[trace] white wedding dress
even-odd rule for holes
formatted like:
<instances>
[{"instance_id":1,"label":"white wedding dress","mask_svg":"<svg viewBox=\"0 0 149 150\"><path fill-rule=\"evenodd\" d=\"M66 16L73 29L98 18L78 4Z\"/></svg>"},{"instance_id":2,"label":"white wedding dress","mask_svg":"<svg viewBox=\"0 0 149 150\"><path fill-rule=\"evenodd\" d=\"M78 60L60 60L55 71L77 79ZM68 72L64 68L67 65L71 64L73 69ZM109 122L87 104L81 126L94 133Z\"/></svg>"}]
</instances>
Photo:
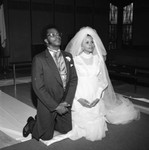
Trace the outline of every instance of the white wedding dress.
<instances>
[{"instance_id":1,"label":"white wedding dress","mask_svg":"<svg viewBox=\"0 0 149 150\"><path fill-rule=\"evenodd\" d=\"M105 114L104 102L103 102L102 98L101 98L105 88L107 87L107 83L104 83L102 79L99 78L99 77L101 73L100 63L98 58L97 55L90 55L82 54L74 59L76 69L78 77L78 85L77 87L75 96L72 107L72 122L73 128L71 132L72 133L70 137L73 140L80 139L78 138L84 137L89 140L93 141L102 139L105 135L105 131L107 131L107 128ZM83 98L90 102L91 103L97 98L101 99L100 100L95 107L89 108L83 107L78 101L79 98ZM86 65L83 60L82 57L84 57L84 59L91 59L93 56L93 60L92 64L90 64Z\"/></svg>"},{"instance_id":2,"label":"white wedding dress","mask_svg":"<svg viewBox=\"0 0 149 150\"><path fill-rule=\"evenodd\" d=\"M108 85L108 83L103 74L100 63L101 63L100 60L97 55L87 55L83 53L80 55L75 57L74 60L75 65L78 77L78 83L74 100L73 99L72 112L72 130L66 134L62 135L55 136L52 140L46 141L41 141L43 142L47 145L49 145L55 142L60 141L64 139L69 138L73 140L76 140L81 138L84 137L88 140L92 141L101 140L107 134L105 134L108 129L107 128L107 122L115 124L123 124L128 122L138 117L138 112L130 101L122 97L119 97L122 99L122 103L117 107L111 110L106 110L105 105L103 98L104 92ZM96 98L100 98L100 101L94 107L90 108L83 107L78 101L79 98L83 98L89 101L90 103L94 101ZM87 65L84 61L84 59L93 59L92 63Z\"/></svg>"}]
</instances>

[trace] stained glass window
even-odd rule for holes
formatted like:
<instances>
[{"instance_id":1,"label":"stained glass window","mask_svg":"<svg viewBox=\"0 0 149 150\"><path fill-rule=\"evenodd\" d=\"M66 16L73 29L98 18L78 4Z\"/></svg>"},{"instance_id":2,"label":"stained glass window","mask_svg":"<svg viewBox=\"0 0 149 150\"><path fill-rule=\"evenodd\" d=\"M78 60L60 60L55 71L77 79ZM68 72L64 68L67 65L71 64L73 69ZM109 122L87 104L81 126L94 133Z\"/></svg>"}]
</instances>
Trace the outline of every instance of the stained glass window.
<instances>
[{"instance_id":1,"label":"stained glass window","mask_svg":"<svg viewBox=\"0 0 149 150\"><path fill-rule=\"evenodd\" d=\"M123 16L122 29L122 45L125 46L130 46L132 43L132 35L133 31L132 33L133 16L133 3L132 3L128 5L123 7L123 13L121 14L123 14L122 18ZM118 34L117 30L118 18L119 17L118 14L119 8L111 3L110 4L109 21L109 49L116 49L117 47L117 38Z\"/></svg>"},{"instance_id":2,"label":"stained glass window","mask_svg":"<svg viewBox=\"0 0 149 150\"><path fill-rule=\"evenodd\" d=\"M110 3L110 11L109 16L111 25L112 24L117 24L118 14L118 10L117 6L115 6Z\"/></svg>"},{"instance_id":3,"label":"stained glass window","mask_svg":"<svg viewBox=\"0 0 149 150\"><path fill-rule=\"evenodd\" d=\"M132 30L133 16L133 3L131 3L131 4L124 7L123 10L123 37L122 35L123 39L122 37L123 43L123 45L131 45L132 43Z\"/></svg>"},{"instance_id":4,"label":"stained glass window","mask_svg":"<svg viewBox=\"0 0 149 150\"><path fill-rule=\"evenodd\" d=\"M116 48L117 34L117 28L118 14L118 10L117 6L114 6L111 2L110 5L109 20L110 24L109 25L109 49L115 49Z\"/></svg>"}]
</instances>

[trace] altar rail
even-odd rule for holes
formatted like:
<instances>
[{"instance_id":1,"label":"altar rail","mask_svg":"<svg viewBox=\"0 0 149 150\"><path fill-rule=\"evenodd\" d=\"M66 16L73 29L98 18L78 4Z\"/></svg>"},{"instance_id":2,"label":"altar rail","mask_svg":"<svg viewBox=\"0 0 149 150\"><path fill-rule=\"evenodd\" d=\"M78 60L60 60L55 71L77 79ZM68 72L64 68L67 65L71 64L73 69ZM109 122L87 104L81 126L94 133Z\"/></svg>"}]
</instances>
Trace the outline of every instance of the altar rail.
<instances>
[{"instance_id":1,"label":"altar rail","mask_svg":"<svg viewBox=\"0 0 149 150\"><path fill-rule=\"evenodd\" d=\"M10 67L12 67L13 73L13 82L16 87L16 68L30 67L31 67L32 62L30 61L21 61L19 62L10 62Z\"/></svg>"},{"instance_id":2,"label":"altar rail","mask_svg":"<svg viewBox=\"0 0 149 150\"><path fill-rule=\"evenodd\" d=\"M134 85L135 92L136 92L136 88L138 84L145 86L149 86L149 48L147 49L137 49L121 50L117 50L109 52L108 51L107 60L106 62L111 78L115 78L126 81L127 82L133 83Z\"/></svg>"}]
</instances>

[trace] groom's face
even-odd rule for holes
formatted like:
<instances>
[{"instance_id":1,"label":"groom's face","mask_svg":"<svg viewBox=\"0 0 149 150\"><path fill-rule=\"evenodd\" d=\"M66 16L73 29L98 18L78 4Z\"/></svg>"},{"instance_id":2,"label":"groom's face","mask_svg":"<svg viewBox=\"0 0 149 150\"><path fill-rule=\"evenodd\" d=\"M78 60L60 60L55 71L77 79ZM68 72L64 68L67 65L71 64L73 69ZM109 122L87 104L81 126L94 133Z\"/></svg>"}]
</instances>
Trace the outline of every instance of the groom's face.
<instances>
[{"instance_id":1,"label":"groom's face","mask_svg":"<svg viewBox=\"0 0 149 150\"><path fill-rule=\"evenodd\" d=\"M61 44L61 37L58 31L54 28L50 29L48 29L47 32L47 36L46 43L52 46L57 47L55 46L59 47Z\"/></svg>"}]
</instances>

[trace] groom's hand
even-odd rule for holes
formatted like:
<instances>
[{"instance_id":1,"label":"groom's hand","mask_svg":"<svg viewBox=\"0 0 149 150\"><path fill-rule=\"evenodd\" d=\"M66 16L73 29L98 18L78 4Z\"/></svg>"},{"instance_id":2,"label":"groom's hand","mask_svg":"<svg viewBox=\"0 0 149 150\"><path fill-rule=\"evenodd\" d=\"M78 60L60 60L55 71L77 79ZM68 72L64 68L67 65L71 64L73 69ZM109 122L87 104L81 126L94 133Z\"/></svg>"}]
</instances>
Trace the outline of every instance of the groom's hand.
<instances>
[{"instance_id":1,"label":"groom's hand","mask_svg":"<svg viewBox=\"0 0 149 150\"><path fill-rule=\"evenodd\" d=\"M60 115L62 115L68 112L68 108L60 104L59 104L56 109L57 113Z\"/></svg>"},{"instance_id":2,"label":"groom's hand","mask_svg":"<svg viewBox=\"0 0 149 150\"><path fill-rule=\"evenodd\" d=\"M63 102L58 105L60 105L66 107L70 107L70 103L69 105L67 102Z\"/></svg>"}]
</instances>

